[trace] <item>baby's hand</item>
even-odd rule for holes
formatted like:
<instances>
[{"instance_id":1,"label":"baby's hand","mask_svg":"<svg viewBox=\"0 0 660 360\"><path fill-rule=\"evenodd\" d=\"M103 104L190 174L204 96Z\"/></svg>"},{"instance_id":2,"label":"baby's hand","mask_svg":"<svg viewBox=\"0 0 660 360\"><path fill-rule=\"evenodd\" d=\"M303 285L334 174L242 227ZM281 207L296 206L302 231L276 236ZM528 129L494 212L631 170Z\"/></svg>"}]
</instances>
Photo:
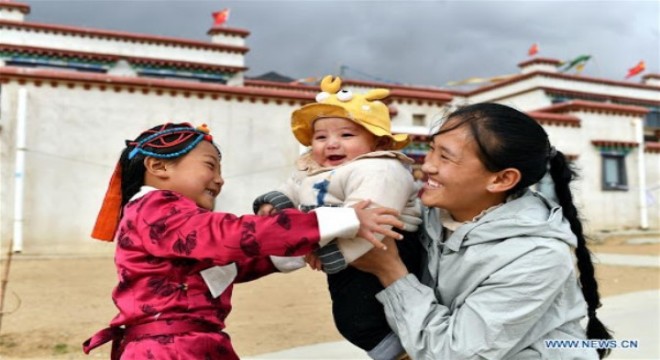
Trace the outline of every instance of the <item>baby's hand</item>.
<instances>
[{"instance_id":1,"label":"baby's hand","mask_svg":"<svg viewBox=\"0 0 660 360\"><path fill-rule=\"evenodd\" d=\"M322 263L318 256L314 253L310 253L304 256L305 261L310 267L312 269L318 271L322 270Z\"/></svg>"},{"instance_id":2,"label":"baby's hand","mask_svg":"<svg viewBox=\"0 0 660 360\"><path fill-rule=\"evenodd\" d=\"M276 214L278 211L272 204L268 203L263 203L259 208L257 215L262 216L268 216L274 214Z\"/></svg>"}]
</instances>

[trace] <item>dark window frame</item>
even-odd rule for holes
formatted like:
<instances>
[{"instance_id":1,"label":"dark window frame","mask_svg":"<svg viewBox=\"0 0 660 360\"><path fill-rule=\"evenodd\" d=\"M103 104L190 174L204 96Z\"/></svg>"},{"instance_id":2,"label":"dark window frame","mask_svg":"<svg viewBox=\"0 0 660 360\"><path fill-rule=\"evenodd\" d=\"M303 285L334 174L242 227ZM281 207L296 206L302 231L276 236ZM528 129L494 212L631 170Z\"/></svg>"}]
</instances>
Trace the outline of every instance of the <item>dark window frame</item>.
<instances>
[{"instance_id":1,"label":"dark window frame","mask_svg":"<svg viewBox=\"0 0 660 360\"><path fill-rule=\"evenodd\" d=\"M628 191L629 189L627 175L626 163L625 159L627 154L625 152L613 151L609 151L607 152L601 152L601 163L602 167L601 171L602 189L604 191ZM613 160L616 167L617 177L616 181L608 181L607 176L607 162Z\"/></svg>"},{"instance_id":2,"label":"dark window frame","mask_svg":"<svg viewBox=\"0 0 660 360\"><path fill-rule=\"evenodd\" d=\"M414 113L412 116L412 122L413 126L426 126L426 114L420 113Z\"/></svg>"}]
</instances>

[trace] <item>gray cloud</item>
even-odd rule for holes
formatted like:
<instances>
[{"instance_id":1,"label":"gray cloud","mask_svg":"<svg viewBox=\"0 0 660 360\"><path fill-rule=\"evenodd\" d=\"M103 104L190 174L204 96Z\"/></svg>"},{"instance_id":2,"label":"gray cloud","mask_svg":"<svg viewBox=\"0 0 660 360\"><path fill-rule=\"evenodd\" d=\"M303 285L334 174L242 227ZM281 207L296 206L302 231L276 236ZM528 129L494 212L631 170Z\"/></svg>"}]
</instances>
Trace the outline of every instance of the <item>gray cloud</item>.
<instances>
[{"instance_id":1,"label":"gray cloud","mask_svg":"<svg viewBox=\"0 0 660 360\"><path fill-rule=\"evenodd\" d=\"M227 7L231 9L228 26L251 30L247 43L251 50L247 56L248 75L253 76L272 70L296 78L338 73L340 65L350 66L348 77L370 79L365 74L384 80L409 84L443 86L446 82L474 76L485 77L516 73L518 63L527 59L527 50L534 41L540 44L540 56L568 60L583 54L593 55L593 60L585 66L584 75L619 80L623 79L628 69L641 60L646 60L647 72L660 73L660 1L358 1L93 1L25 0L33 7L27 21L53 23L206 40L206 32L212 24L211 12Z\"/></svg>"}]
</instances>

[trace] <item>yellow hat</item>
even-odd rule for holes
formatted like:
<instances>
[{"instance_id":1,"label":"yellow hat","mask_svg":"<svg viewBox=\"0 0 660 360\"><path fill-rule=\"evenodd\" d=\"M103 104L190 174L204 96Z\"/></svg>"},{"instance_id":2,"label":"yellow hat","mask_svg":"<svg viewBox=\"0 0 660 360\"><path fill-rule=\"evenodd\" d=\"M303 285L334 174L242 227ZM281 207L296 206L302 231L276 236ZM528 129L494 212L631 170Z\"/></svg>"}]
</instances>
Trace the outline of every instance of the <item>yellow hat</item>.
<instances>
[{"instance_id":1,"label":"yellow hat","mask_svg":"<svg viewBox=\"0 0 660 360\"><path fill-rule=\"evenodd\" d=\"M353 94L347 90L340 90L341 84L340 78L327 75L321 82L321 93L317 94L316 99L317 103L308 104L293 112L291 122L292 131L297 140L304 146L310 146L313 132L313 123L316 119L334 117L348 119L362 126L378 137L384 136L393 139L392 150L399 150L406 146L410 141L408 134L392 134L388 107L383 103L377 100L382 99L389 95L389 89L373 89L365 94Z\"/></svg>"}]
</instances>

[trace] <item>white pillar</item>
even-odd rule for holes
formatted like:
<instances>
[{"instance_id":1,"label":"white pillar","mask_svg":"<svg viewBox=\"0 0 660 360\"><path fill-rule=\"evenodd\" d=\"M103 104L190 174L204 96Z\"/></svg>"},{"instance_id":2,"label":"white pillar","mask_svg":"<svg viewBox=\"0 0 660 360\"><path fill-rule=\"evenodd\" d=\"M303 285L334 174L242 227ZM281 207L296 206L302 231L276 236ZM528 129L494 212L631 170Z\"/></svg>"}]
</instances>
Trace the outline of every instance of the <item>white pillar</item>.
<instances>
[{"instance_id":1,"label":"white pillar","mask_svg":"<svg viewBox=\"0 0 660 360\"><path fill-rule=\"evenodd\" d=\"M18 91L17 118L16 123L16 144L14 188L14 215L13 238L13 252L21 252L23 248L23 226L24 216L23 212L24 192L24 178L25 162L26 138L27 97L28 97L27 88L21 87Z\"/></svg>"},{"instance_id":2,"label":"white pillar","mask_svg":"<svg viewBox=\"0 0 660 360\"><path fill-rule=\"evenodd\" d=\"M644 147L645 149L644 136L644 126L642 117L634 120L636 142L639 144L638 149L637 163L638 167L638 177L639 191L638 191L640 211L640 229L645 230L649 229L648 220L648 212L646 190L646 179L645 158Z\"/></svg>"}]
</instances>

